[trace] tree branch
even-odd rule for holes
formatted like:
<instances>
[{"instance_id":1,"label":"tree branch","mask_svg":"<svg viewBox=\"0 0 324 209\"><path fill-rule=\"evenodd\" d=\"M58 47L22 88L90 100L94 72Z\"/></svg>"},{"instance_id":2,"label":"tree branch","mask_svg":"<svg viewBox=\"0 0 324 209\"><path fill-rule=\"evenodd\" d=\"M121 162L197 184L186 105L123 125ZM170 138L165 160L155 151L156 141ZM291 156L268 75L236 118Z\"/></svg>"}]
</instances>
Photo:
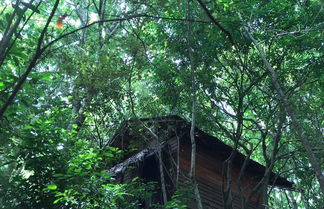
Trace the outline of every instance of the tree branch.
<instances>
[{"instance_id":1,"label":"tree branch","mask_svg":"<svg viewBox=\"0 0 324 209\"><path fill-rule=\"evenodd\" d=\"M230 32L227 30L221 25L220 25L219 21L215 19L205 4L202 0L197 0L201 7L206 13L210 20L226 35L232 45L235 45L235 43Z\"/></svg>"},{"instance_id":2,"label":"tree branch","mask_svg":"<svg viewBox=\"0 0 324 209\"><path fill-rule=\"evenodd\" d=\"M50 15L39 37L37 46L35 54L30 63L26 71L21 77L18 82L13 91L7 100L1 108L0 111L0 120L2 120L5 112L9 106L13 101L20 89L26 80L31 71L34 67L36 65L37 61L41 56L44 51L41 47L43 42L44 37L48 27L56 11L60 0L56 0Z\"/></svg>"},{"instance_id":3,"label":"tree branch","mask_svg":"<svg viewBox=\"0 0 324 209\"><path fill-rule=\"evenodd\" d=\"M322 193L324 194L324 176L321 170L319 163L320 162L312 151L310 143L310 141L306 135L301 123L297 117L296 117L291 103L287 98L277 78L277 74L269 62L260 46L257 42L256 40L250 32L248 27L247 26L243 26L246 33L255 46L266 68L269 72L271 74L272 82L278 94L281 101L284 105L287 113L290 117L294 128L298 135L302 144L306 151L308 158L317 178L319 182ZM239 17L243 22L243 20L240 14L238 13Z\"/></svg>"}]
</instances>

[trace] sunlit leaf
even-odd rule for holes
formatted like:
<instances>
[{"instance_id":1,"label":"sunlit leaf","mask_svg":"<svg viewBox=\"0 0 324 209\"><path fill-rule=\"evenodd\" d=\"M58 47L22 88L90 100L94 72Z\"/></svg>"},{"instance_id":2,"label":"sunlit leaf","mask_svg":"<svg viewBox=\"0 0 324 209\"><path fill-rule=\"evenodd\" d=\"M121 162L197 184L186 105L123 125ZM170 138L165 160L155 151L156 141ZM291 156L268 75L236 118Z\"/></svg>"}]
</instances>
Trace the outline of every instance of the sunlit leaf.
<instances>
[{"instance_id":1,"label":"sunlit leaf","mask_svg":"<svg viewBox=\"0 0 324 209\"><path fill-rule=\"evenodd\" d=\"M52 190L56 190L57 189L57 185L53 184L50 185L49 186L48 184L47 189Z\"/></svg>"}]
</instances>

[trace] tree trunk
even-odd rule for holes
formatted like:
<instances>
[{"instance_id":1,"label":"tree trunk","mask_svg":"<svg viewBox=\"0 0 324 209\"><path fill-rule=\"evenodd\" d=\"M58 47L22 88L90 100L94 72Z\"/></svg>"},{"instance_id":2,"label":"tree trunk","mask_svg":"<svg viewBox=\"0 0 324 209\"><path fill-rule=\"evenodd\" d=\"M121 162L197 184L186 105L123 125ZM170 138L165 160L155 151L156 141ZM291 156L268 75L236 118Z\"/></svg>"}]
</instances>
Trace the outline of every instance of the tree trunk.
<instances>
[{"instance_id":1,"label":"tree trunk","mask_svg":"<svg viewBox=\"0 0 324 209\"><path fill-rule=\"evenodd\" d=\"M158 147L159 145L158 152L159 169L160 177L161 188L162 192L163 204L164 206L167 202L167 198L166 191L165 181L163 165L162 152L161 144L159 141Z\"/></svg>"},{"instance_id":2,"label":"tree trunk","mask_svg":"<svg viewBox=\"0 0 324 209\"><path fill-rule=\"evenodd\" d=\"M13 19L16 14L19 7L19 1L17 1L15 7L13 14L11 16L7 27L0 42L0 66L2 65L7 55L7 53L10 49L10 42L12 37L16 32L17 34L17 29L20 23L23 18L23 15L16 15L18 16L12 27L10 27ZM21 11L22 14L26 14L25 13L28 8L26 5ZM33 0L28 4L32 4L34 0Z\"/></svg>"},{"instance_id":3,"label":"tree trunk","mask_svg":"<svg viewBox=\"0 0 324 209\"><path fill-rule=\"evenodd\" d=\"M279 96L282 103L284 104L286 112L291 119L294 128L297 133L302 144L305 150L309 160L312 168L314 171L320 185L321 190L324 195L324 176L321 170L319 163L319 161L315 155L312 151L310 141L306 135L304 131L300 121L299 120L295 115L293 108L290 102L283 91L281 86L277 78L277 75L275 71L270 64L265 55L263 51L255 39L249 31L248 27L244 26L245 31L257 49L262 60L266 68L269 72L271 74L272 82ZM240 18L242 19L240 15L239 13Z\"/></svg>"},{"instance_id":4,"label":"tree trunk","mask_svg":"<svg viewBox=\"0 0 324 209\"><path fill-rule=\"evenodd\" d=\"M28 76L32 70L36 65L38 60L41 56L43 53L45 49L45 47L42 48L44 38L47 31L49 25L58 7L60 0L56 0L50 14L44 27L38 39L37 47L35 53L35 54L30 62L30 63L25 72L20 78L9 97L2 106L0 110L0 120L2 120L5 113L7 109L13 102L16 96L27 79Z\"/></svg>"},{"instance_id":5,"label":"tree trunk","mask_svg":"<svg viewBox=\"0 0 324 209\"><path fill-rule=\"evenodd\" d=\"M196 94L195 73L195 64L192 50L191 41L191 26L189 22L187 24L187 43L189 54L190 66L191 70L192 94L192 110L191 127L190 131L191 147L192 147L191 152L191 163L189 176L191 179L194 189L195 198L196 200L198 209L203 209L199 190L198 185L196 180L196 176L195 172L196 168L196 151L195 130L195 126L196 104ZM190 11L190 0L188 0L187 3L187 18L189 19L191 18Z\"/></svg>"}]
</instances>

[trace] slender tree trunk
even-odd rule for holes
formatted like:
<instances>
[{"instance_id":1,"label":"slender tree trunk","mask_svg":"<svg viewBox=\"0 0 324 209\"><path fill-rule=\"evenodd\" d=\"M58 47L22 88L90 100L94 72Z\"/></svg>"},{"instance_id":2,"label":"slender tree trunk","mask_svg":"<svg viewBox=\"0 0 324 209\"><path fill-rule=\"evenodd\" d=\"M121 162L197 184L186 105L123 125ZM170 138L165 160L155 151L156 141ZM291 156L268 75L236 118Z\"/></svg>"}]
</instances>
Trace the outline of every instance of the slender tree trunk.
<instances>
[{"instance_id":1,"label":"slender tree trunk","mask_svg":"<svg viewBox=\"0 0 324 209\"><path fill-rule=\"evenodd\" d=\"M148 127L140 120L139 120L142 124L144 128L150 132L150 133L154 138L157 142L158 143L157 152L157 156L159 163L160 182L161 186L162 196L163 204L165 205L167 202L167 195L165 181L164 170L163 166L162 149L162 141L161 141L159 136L158 136Z\"/></svg>"},{"instance_id":2,"label":"slender tree trunk","mask_svg":"<svg viewBox=\"0 0 324 209\"><path fill-rule=\"evenodd\" d=\"M188 47L190 64L191 70L192 94L192 110L191 127L190 131L191 147L192 147L191 152L191 164L189 176L190 176L194 189L195 198L196 200L198 209L203 209L199 190L198 185L196 179L196 151L195 130L195 126L196 104L196 92L195 71L195 64L192 50L191 39L192 34L191 33L191 24L187 22L187 43ZM188 0L187 3L187 18L189 19L191 18L190 11L190 0Z\"/></svg>"},{"instance_id":3,"label":"slender tree trunk","mask_svg":"<svg viewBox=\"0 0 324 209\"><path fill-rule=\"evenodd\" d=\"M9 97L6 101L2 106L0 110L0 120L2 120L4 114L9 106L13 103L14 99L25 82L28 76L32 70L36 65L38 60L41 56L43 53L45 49L44 47L42 48L44 38L47 31L49 25L57 9L60 0L56 0L54 4L53 8L41 33L38 39L38 42L35 54L30 62L30 63L25 72L20 78L18 82L14 88L13 91Z\"/></svg>"},{"instance_id":4,"label":"slender tree trunk","mask_svg":"<svg viewBox=\"0 0 324 209\"><path fill-rule=\"evenodd\" d=\"M179 186L179 182L180 168L180 162L179 164L180 158L180 141L178 135L177 137L177 151L176 155L177 153L176 160L176 182L175 186L176 184L176 188L177 190Z\"/></svg>"},{"instance_id":5,"label":"slender tree trunk","mask_svg":"<svg viewBox=\"0 0 324 209\"><path fill-rule=\"evenodd\" d=\"M263 51L260 46L250 32L248 27L244 26L245 31L257 49L262 60L266 68L269 72L271 74L272 82L280 98L280 99L284 105L287 113L291 119L294 128L297 133L302 144L305 150L311 165L319 182L322 193L323 195L324 193L324 176L321 170L321 168L319 164L319 161L315 155L312 150L310 141L306 135L301 124L301 123L295 114L292 106L290 102L287 98L277 78L277 75L275 71L267 59ZM239 13L240 18L242 19L240 15Z\"/></svg>"},{"instance_id":6,"label":"slender tree trunk","mask_svg":"<svg viewBox=\"0 0 324 209\"><path fill-rule=\"evenodd\" d=\"M163 166L162 151L161 144L159 141L158 147L159 145L158 152L158 159L159 163L160 179L162 193L163 203L164 206L167 202L167 196L165 182L164 171Z\"/></svg>"},{"instance_id":7,"label":"slender tree trunk","mask_svg":"<svg viewBox=\"0 0 324 209\"><path fill-rule=\"evenodd\" d=\"M75 2L74 4L75 8L75 11L81 22L82 26L83 27L87 25L89 20L89 6L86 6L82 4L84 3L83 1L80 5L79 9L78 6ZM87 37L87 28L85 28L82 30L81 43L82 44L86 41Z\"/></svg>"},{"instance_id":8,"label":"slender tree trunk","mask_svg":"<svg viewBox=\"0 0 324 209\"><path fill-rule=\"evenodd\" d=\"M14 18L14 17L16 14L19 7L20 2L18 1L16 1L15 9L14 10L7 27L0 42L0 66L2 65L5 59L7 54L6 51L7 51L9 46L10 46L10 42L13 35L15 34L20 23L23 18L23 15L18 15L18 16L12 27L11 26L12 21ZM28 8L25 6L21 11L22 14L24 14ZM30 2L31 4L34 0Z\"/></svg>"},{"instance_id":9,"label":"slender tree trunk","mask_svg":"<svg viewBox=\"0 0 324 209\"><path fill-rule=\"evenodd\" d=\"M159 168L160 180L162 195L163 204L165 205L167 202L167 196L166 189L164 172L162 154L162 147L161 149L162 141L161 142L160 137L157 135L148 127L140 120L138 120L143 126L153 137L157 142L157 156L159 164ZM134 102L133 101L131 89L132 87L132 68L128 79L128 93L129 95L132 114L137 118L135 110Z\"/></svg>"},{"instance_id":10,"label":"slender tree trunk","mask_svg":"<svg viewBox=\"0 0 324 209\"><path fill-rule=\"evenodd\" d=\"M79 98L73 98L75 99L72 104L73 112L75 116L72 122L68 125L67 130L67 131L71 131L74 124L78 125L77 126L76 130L79 131L83 125L83 124L86 119L85 113L86 109L90 106L92 100L95 93L95 90L94 90L90 87L87 92L87 95L81 102ZM74 94L77 95L77 94L78 89L73 90L75 91ZM79 96L75 96L77 97Z\"/></svg>"},{"instance_id":11,"label":"slender tree trunk","mask_svg":"<svg viewBox=\"0 0 324 209\"><path fill-rule=\"evenodd\" d=\"M236 149L234 149L231 154L229 158L223 163L223 171L222 178L223 176L222 183L222 191L223 197L224 209L231 209L233 208L232 201L233 203L232 190L231 191L232 183L232 162L234 158L237 153Z\"/></svg>"}]
</instances>

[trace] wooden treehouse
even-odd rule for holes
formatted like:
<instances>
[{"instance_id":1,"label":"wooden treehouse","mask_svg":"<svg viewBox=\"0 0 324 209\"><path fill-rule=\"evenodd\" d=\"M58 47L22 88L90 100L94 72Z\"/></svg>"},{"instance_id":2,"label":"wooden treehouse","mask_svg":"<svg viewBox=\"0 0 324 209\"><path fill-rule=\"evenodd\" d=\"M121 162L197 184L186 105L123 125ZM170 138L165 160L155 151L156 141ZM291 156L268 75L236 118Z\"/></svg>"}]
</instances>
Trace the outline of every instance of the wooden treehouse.
<instances>
[{"instance_id":1,"label":"wooden treehouse","mask_svg":"<svg viewBox=\"0 0 324 209\"><path fill-rule=\"evenodd\" d=\"M112 140L110 145L128 151L123 161L109 170L116 175L116 179L118 183L128 183L133 177L138 177L142 178L146 181L154 181L158 183L161 188L161 177L160 172L162 168L167 196L169 201L179 183L187 181L190 168L191 156L190 127L190 123L177 116L170 116L157 118L137 119L124 121ZM196 158L196 177L202 202L204 209L220 209L224 208L222 187L223 179L223 171L224 161L229 157L233 150L232 148L216 138L196 128L195 133L197 149ZM232 169L232 204L235 209L241 208L242 199L246 199L251 192L254 186L258 183L265 173L265 167L254 161L250 160L240 181L239 180L242 190L238 190L238 176L246 156L238 152L233 160ZM270 175L269 185L288 189L292 187L292 183L272 172ZM257 193L250 197L246 207L250 209L264 208L261 195ZM160 188L156 195L152 198L151 202L160 203L163 201L161 189ZM149 203L145 203L142 208L149 208ZM194 201L189 208L196 208ZM156 154L160 150L161 155ZM159 167L161 161L163 166Z\"/></svg>"}]
</instances>

